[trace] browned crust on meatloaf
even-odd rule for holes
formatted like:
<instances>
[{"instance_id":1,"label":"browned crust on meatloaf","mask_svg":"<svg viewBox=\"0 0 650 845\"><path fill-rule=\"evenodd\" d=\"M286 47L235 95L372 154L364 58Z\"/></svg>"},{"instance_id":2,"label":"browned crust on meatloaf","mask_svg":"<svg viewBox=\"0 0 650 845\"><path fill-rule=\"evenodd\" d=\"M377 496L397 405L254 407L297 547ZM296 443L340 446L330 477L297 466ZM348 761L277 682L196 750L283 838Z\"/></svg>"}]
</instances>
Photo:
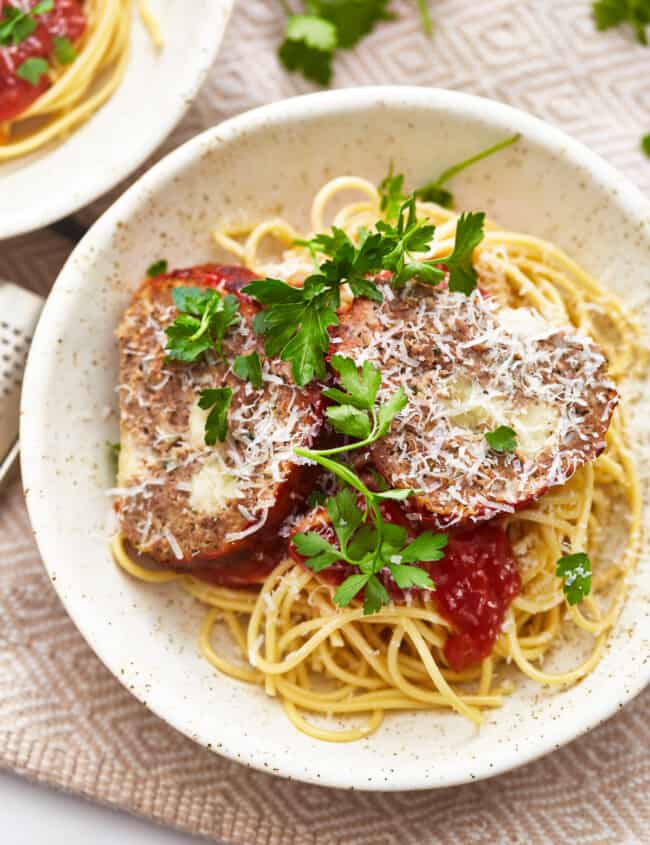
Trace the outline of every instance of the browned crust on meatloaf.
<instances>
[{"instance_id":1,"label":"browned crust on meatloaf","mask_svg":"<svg viewBox=\"0 0 650 845\"><path fill-rule=\"evenodd\" d=\"M239 290L255 276L245 268L206 265L146 280L136 293L118 328L120 371L121 452L117 506L123 535L137 548L163 564L196 564L242 551L255 543L257 532L239 536L257 524L261 530L279 522L291 509L294 497L303 494L305 468L293 454L294 446L311 446L322 425L320 394L315 388L296 389L286 364L275 360L263 360L264 389L257 390L233 374L231 367L234 356L257 351L263 359L263 345L251 326L257 306ZM178 316L170 293L175 286L210 286L239 296L241 321L227 332L223 347L224 359L208 353L194 364L167 361L165 328ZM229 386L233 392L226 443L205 446L202 435L204 413L194 407L201 389ZM205 508L205 489L212 498L213 506ZM225 487L211 481L226 476Z\"/></svg>"},{"instance_id":2,"label":"browned crust on meatloaf","mask_svg":"<svg viewBox=\"0 0 650 845\"><path fill-rule=\"evenodd\" d=\"M619 396L607 377L605 356L591 339L566 329L552 326L537 316L532 335L524 337L505 328L495 303L476 290L471 296L450 292L444 287L434 289L411 285L399 293L384 286L384 304L357 299L343 319L331 351L354 358L359 364L368 359L382 368L384 397L402 385L410 401L393 425L392 431L369 450L368 457L392 486L422 490L410 500L423 515L443 527L513 511L540 496L551 486L562 484L585 463L596 458L604 450L606 433ZM513 454L497 452L488 445L484 434L500 424L518 429L513 420L529 420L533 412L553 421L552 432L540 449L531 454L519 446ZM530 311L510 312L518 319L535 319ZM468 423L463 403L477 405ZM495 420L491 409L503 409L502 418Z\"/></svg>"}]
</instances>

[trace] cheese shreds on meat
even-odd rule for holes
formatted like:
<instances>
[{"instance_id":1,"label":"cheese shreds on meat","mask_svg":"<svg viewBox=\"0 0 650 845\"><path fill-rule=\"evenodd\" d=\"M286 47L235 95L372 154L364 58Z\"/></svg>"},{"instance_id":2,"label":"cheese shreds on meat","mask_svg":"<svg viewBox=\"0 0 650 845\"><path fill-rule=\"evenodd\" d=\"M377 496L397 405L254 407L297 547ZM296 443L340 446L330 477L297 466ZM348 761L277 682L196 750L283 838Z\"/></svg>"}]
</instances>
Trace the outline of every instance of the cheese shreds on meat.
<instances>
[{"instance_id":1,"label":"cheese shreds on meat","mask_svg":"<svg viewBox=\"0 0 650 845\"><path fill-rule=\"evenodd\" d=\"M606 359L592 339L550 324L528 309L497 309L496 303L476 289L471 296L449 292L445 285L435 289L411 284L399 292L383 286L383 304L358 299L343 319L332 351L353 358L359 366L367 359L380 367L383 380L379 398L384 400L401 385L408 397L408 405L393 424L391 432L371 447L369 457L391 486L423 491L409 500L424 515L442 527L511 512L543 494L551 486L562 484L583 464L597 457L605 446L605 435L619 397L606 375ZM508 426L516 432L517 446L515 453L499 453L489 447L484 435L500 426Z\"/></svg>"},{"instance_id":2,"label":"cheese shreds on meat","mask_svg":"<svg viewBox=\"0 0 650 845\"><path fill-rule=\"evenodd\" d=\"M277 524L292 507L294 491L304 480L305 468L292 452L296 446L311 446L323 425L319 391L315 388L299 389L293 384L287 364L263 358L263 345L251 326L257 306L238 290L255 276L246 269L208 265L147 280L138 291L119 326L121 439L117 503L123 535L140 551L169 564L213 559L238 551L255 541L255 533L265 526ZM223 347L224 359L208 353L192 364L166 361L166 329L178 315L170 293L174 286L212 286L224 293L235 293L240 299L241 320L227 331ZM233 392L227 440L214 446L205 446L204 427L207 414L196 404L201 389L229 386ZM249 354L256 349L263 360L263 389L257 390L231 372L235 356Z\"/></svg>"}]
</instances>

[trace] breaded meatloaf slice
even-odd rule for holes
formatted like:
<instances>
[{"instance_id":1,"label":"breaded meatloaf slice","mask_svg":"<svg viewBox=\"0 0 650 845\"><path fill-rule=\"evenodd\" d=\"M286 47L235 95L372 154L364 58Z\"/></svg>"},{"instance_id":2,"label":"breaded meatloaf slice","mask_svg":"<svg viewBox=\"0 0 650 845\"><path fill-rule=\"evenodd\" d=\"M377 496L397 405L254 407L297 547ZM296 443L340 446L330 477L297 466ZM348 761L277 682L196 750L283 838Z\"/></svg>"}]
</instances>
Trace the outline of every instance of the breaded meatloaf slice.
<instances>
[{"instance_id":1,"label":"breaded meatloaf slice","mask_svg":"<svg viewBox=\"0 0 650 845\"><path fill-rule=\"evenodd\" d=\"M263 347L251 324L258 306L240 290L255 276L245 268L206 265L147 279L136 293L119 326L121 444L116 505L123 534L137 550L176 568L201 565L254 548L259 532L281 522L291 510L295 498L302 496L308 470L292 452L296 446L310 447L321 430L323 416L318 388L299 389L293 384L288 366L278 360L263 360ZM179 316L171 295L176 286L212 288L238 297L240 318L225 334L222 359L210 350L192 364L167 360L165 329ZM228 386L233 392L226 442L206 446L204 432L207 413L198 404L200 390ZM247 355L256 349L262 359L262 390L234 374L231 364L237 355Z\"/></svg>"},{"instance_id":2,"label":"breaded meatloaf slice","mask_svg":"<svg viewBox=\"0 0 650 845\"><path fill-rule=\"evenodd\" d=\"M420 492L409 500L421 515L441 527L490 518L521 507L542 495L548 488L565 483L583 464L596 458L605 447L605 437L618 397L614 385L608 380L605 356L591 339L565 327L550 324L529 309L500 308L477 288L470 296L411 283L400 291L383 284L384 303L358 299L343 318L331 351L353 358L359 365L368 360L380 367L383 379L382 392L385 396L402 386L410 400L386 436L372 446L367 457L392 487L416 489ZM515 430L516 446L513 452L494 449L485 435L502 426Z\"/></svg>"}]
</instances>

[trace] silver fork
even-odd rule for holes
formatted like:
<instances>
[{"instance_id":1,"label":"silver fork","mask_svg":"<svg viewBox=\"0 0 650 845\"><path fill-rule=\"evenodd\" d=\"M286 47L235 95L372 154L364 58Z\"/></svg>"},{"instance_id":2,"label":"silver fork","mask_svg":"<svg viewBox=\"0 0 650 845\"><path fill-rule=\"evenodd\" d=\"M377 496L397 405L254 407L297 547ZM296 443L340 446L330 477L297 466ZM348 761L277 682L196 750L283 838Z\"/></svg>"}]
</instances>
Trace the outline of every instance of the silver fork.
<instances>
[{"instance_id":1,"label":"silver fork","mask_svg":"<svg viewBox=\"0 0 650 845\"><path fill-rule=\"evenodd\" d=\"M29 346L44 302L42 298L8 282L0 280L0 486L5 481L17 458L19 451L18 437L20 392Z\"/></svg>"}]
</instances>

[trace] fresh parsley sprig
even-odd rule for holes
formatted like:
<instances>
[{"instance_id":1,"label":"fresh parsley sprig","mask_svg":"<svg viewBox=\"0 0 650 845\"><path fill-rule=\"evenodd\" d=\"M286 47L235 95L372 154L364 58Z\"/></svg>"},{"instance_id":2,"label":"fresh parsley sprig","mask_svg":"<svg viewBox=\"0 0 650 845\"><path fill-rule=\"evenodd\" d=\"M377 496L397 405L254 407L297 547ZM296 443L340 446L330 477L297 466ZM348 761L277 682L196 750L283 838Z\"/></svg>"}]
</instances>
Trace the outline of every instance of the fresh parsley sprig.
<instances>
[{"instance_id":1,"label":"fresh parsley sprig","mask_svg":"<svg viewBox=\"0 0 650 845\"><path fill-rule=\"evenodd\" d=\"M592 571L590 559L586 554L581 552L563 556L558 560L556 568L556 575L563 579L563 590L569 605L576 605L591 592L592 580Z\"/></svg>"},{"instance_id":2,"label":"fresh parsley sprig","mask_svg":"<svg viewBox=\"0 0 650 845\"><path fill-rule=\"evenodd\" d=\"M459 173L476 163L493 155L517 142L522 136L518 133L504 139L464 160L451 166L443 171L439 176L414 191L416 199L424 201L434 202L445 208L452 208L454 203L454 196L445 186L447 182ZM388 221L395 219L399 211L401 204L409 197L403 192L404 180L404 174L395 174L392 161L388 173L379 185L380 203L380 209Z\"/></svg>"},{"instance_id":3,"label":"fresh parsley sprig","mask_svg":"<svg viewBox=\"0 0 650 845\"><path fill-rule=\"evenodd\" d=\"M297 455L315 462L332 473L347 486L324 502L338 540L336 547L315 531L296 534L292 540L298 552L306 558L306 565L317 572L340 560L360 570L346 579L335 592L334 601L340 607L347 606L359 592L364 591L364 614L374 613L391 599L377 574L387 566L397 585L404 590L415 586L434 590L434 584L426 571L412 564L421 561L432 561L440 559L447 541L447 535L425 532L408 544L406 528L384 520L381 505L385 500L402 501L414 493L412 489L403 489L372 491L349 466L332 459L333 455L368 446L387 434L394 419L406 405L406 396L400 387L385 403L378 405L376 401L381 382L381 373L377 367L366 361L359 370L352 360L341 356L333 356L331 363L337 373L343 390L332 388L324 390L323 395L334 403L326 411L329 421L337 431L356 440L343 446L322 450L294 449ZM358 507L359 498L364 502L365 508Z\"/></svg>"},{"instance_id":4,"label":"fresh parsley sprig","mask_svg":"<svg viewBox=\"0 0 650 845\"><path fill-rule=\"evenodd\" d=\"M389 10L390 0L304 0L301 13L294 13L286 0L281 0L287 16L284 39L278 51L279 59L287 70L300 72L307 79L322 85L328 85L331 80L333 59L337 50L353 48L360 40L371 32L378 23L392 19L396 16ZM427 0L416 0L424 31L430 36L432 27Z\"/></svg>"},{"instance_id":5,"label":"fresh parsley sprig","mask_svg":"<svg viewBox=\"0 0 650 845\"><path fill-rule=\"evenodd\" d=\"M470 294L476 286L476 273L472 265L472 255L475 248L483 239L485 214L481 212L462 213L457 223L454 248L450 254L428 259L416 259L413 254L428 251L437 227L428 222L417 218L415 195L411 194L400 205L395 223L385 220L377 221L375 233L362 232L358 249L360 259L349 266L340 259L345 249L351 255L355 248L345 233L333 228L334 237L318 235L310 241L301 242L331 257L331 261L322 267L343 275L343 281L348 281L353 293L381 301L381 296L375 285L363 276L387 270L392 272L391 284L400 287L412 278L436 286L445 276L445 267L449 274L449 290ZM344 275L349 270L353 272L348 276Z\"/></svg>"},{"instance_id":6,"label":"fresh parsley sprig","mask_svg":"<svg viewBox=\"0 0 650 845\"><path fill-rule=\"evenodd\" d=\"M326 375L325 358L329 345L328 327L339 324L335 309L340 305L339 283L331 283L322 273L307 277L302 288L295 288L280 280L269 278L252 282L242 289L265 307L255 316L253 324L257 333L265 336L265 352L268 357L278 356L282 359L291 363L293 379L297 385L304 386L316 377L322 378Z\"/></svg>"},{"instance_id":7,"label":"fresh parsley sprig","mask_svg":"<svg viewBox=\"0 0 650 845\"><path fill-rule=\"evenodd\" d=\"M295 534L293 543L299 554L305 557L305 565L317 573L337 562L344 562L360 571L348 576L335 591L334 602L340 607L345 607L364 589L364 614L374 613L390 601L389 594L377 574L387 567L395 582L402 589L417 588L436 590L428 571L413 563L435 561L443 558L447 535L424 532L411 542L407 542L407 528L382 520L380 527L366 521L366 512L357 503L358 495L349 487L344 487L336 495L326 499L325 506L339 544L333 544L316 531Z\"/></svg>"},{"instance_id":8,"label":"fresh parsley sprig","mask_svg":"<svg viewBox=\"0 0 650 845\"><path fill-rule=\"evenodd\" d=\"M459 173L476 163L495 154L517 142L521 136L517 133L446 169L435 179L427 183L415 191L416 198L425 201L434 202L446 208L453 207L454 198L452 193L444 187L447 182Z\"/></svg>"},{"instance_id":9,"label":"fresh parsley sprig","mask_svg":"<svg viewBox=\"0 0 650 845\"><path fill-rule=\"evenodd\" d=\"M285 68L291 72L300 71L305 78L324 86L329 84L332 74L332 60L334 51L338 45L337 31L334 25L327 20L315 15L290 15L287 20L284 40L279 48L278 55Z\"/></svg>"},{"instance_id":10,"label":"fresh parsley sprig","mask_svg":"<svg viewBox=\"0 0 650 845\"><path fill-rule=\"evenodd\" d=\"M4 7L2 19L0 19L0 46L15 46L26 40L36 29L38 25L37 17L53 10L54 6L54 0L41 0L30 9L24 11L13 5L9 4Z\"/></svg>"},{"instance_id":11,"label":"fresh parsley sprig","mask_svg":"<svg viewBox=\"0 0 650 845\"><path fill-rule=\"evenodd\" d=\"M417 258L415 254L427 251L435 232L435 226L417 219L415 199L412 194L400 207L395 225L385 220L378 221L375 232L361 231L357 246L342 229L333 227L331 234L319 234L307 241L297 241L316 256L320 254L327 258L299 289L277 279L269 278L252 282L242 290L264 306L254 319L255 331L265 336L265 351L268 356L278 356L291 364L294 381L302 387L316 377L322 378L326 375L325 358L329 345L329 328L338 324L337 310L340 305L340 287L347 282L354 295L381 302L384 297L371 277L386 269L392 273L392 284L402 286L411 278L436 286L445 276L445 268L449 273L449 290L469 294L476 286L477 276L472 264L472 252L483 237L484 213L463 214L458 220L454 248L449 255L427 259Z\"/></svg>"},{"instance_id":12,"label":"fresh parsley sprig","mask_svg":"<svg viewBox=\"0 0 650 845\"><path fill-rule=\"evenodd\" d=\"M376 407L375 402L381 382L381 374L378 368L369 362L365 362L358 371L353 360L339 355L334 355L330 362L331 366L339 375L339 380L347 392L334 388L325 389L322 394L335 404L326 408L326 415L331 425L337 432L353 437L358 441L353 445L356 449L368 446L387 434L393 420L407 404L406 394L401 387L384 403ZM321 451L319 455L331 455L350 450L348 445Z\"/></svg>"},{"instance_id":13,"label":"fresh parsley sprig","mask_svg":"<svg viewBox=\"0 0 650 845\"><path fill-rule=\"evenodd\" d=\"M230 294L223 296L217 291L204 288L179 286L172 289L173 301L180 313L171 325L164 330L167 336L166 352L169 359L190 363L197 360L206 350L212 350L222 357L222 343L228 328L239 319L237 297Z\"/></svg>"}]
</instances>

